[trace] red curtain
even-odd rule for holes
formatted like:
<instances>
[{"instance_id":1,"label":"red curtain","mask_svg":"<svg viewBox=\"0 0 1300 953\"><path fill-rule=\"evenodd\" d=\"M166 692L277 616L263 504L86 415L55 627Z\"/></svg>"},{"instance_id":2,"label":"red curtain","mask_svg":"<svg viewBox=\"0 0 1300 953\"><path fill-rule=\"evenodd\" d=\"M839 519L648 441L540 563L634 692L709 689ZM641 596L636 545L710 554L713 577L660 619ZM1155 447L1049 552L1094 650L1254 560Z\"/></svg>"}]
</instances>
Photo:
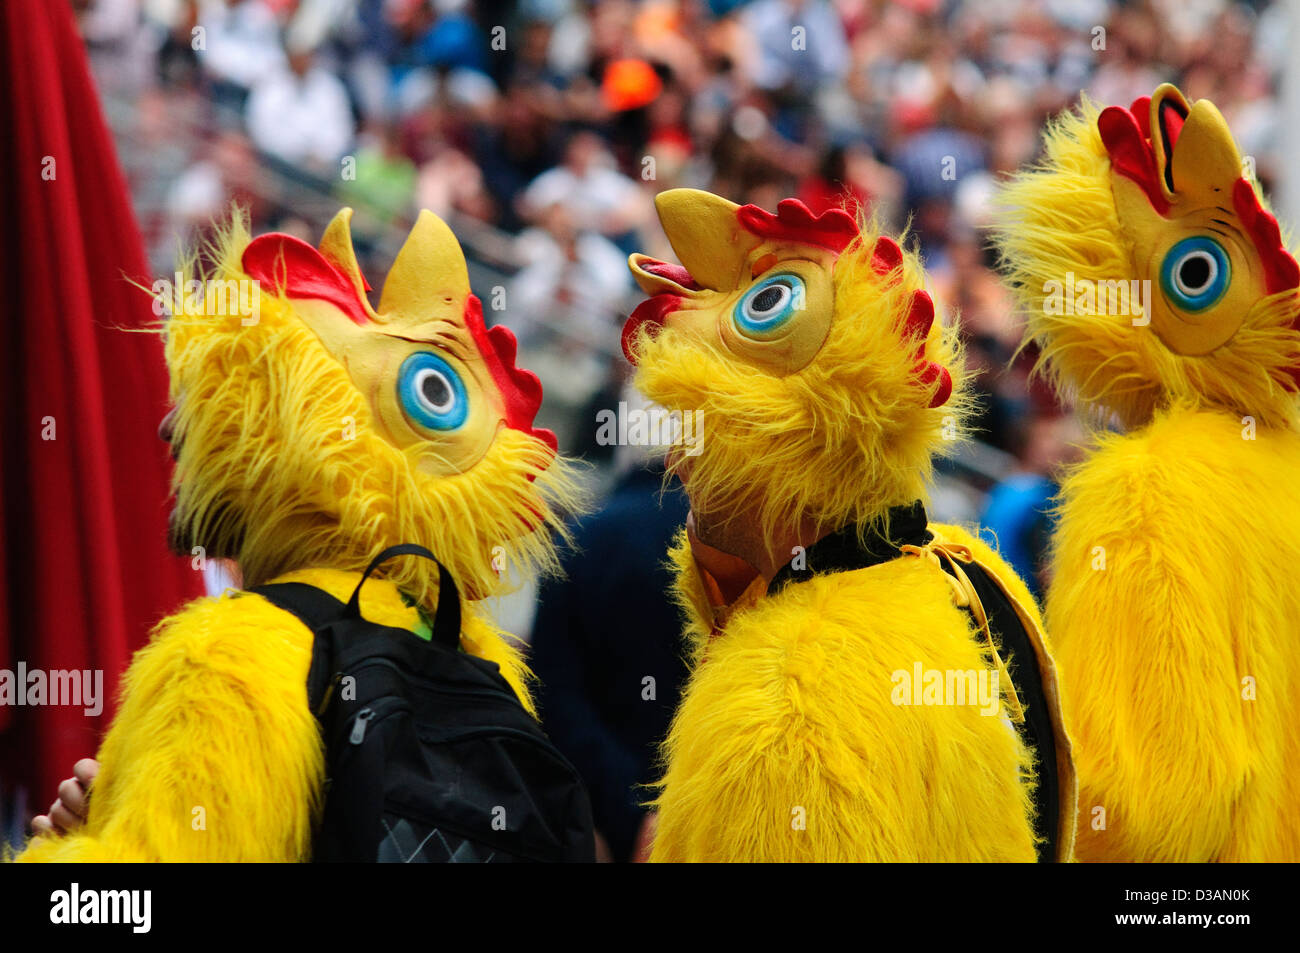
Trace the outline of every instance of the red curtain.
<instances>
[{"instance_id":1,"label":"red curtain","mask_svg":"<svg viewBox=\"0 0 1300 953\"><path fill-rule=\"evenodd\" d=\"M105 704L100 717L85 716L82 707L0 707L0 786L29 785L37 808L43 811L77 758L93 754L112 714L119 676L154 622L203 589L200 574L166 551L165 534L170 459L155 430L166 406L166 376L158 336L126 331L156 322L149 299L126 278L150 284L143 246L70 7L65 0L4 0L0 5L0 229L5 236L0 265L0 563L0 670L102 670Z\"/></svg>"}]
</instances>

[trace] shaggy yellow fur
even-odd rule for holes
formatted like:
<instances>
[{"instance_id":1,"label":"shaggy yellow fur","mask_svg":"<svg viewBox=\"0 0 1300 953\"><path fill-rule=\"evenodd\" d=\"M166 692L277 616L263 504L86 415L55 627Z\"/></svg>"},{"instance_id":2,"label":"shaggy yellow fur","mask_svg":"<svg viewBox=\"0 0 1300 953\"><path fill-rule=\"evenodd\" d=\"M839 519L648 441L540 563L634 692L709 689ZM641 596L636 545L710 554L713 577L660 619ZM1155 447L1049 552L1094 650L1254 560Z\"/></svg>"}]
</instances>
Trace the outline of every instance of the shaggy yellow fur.
<instances>
[{"instance_id":1,"label":"shaggy yellow fur","mask_svg":"<svg viewBox=\"0 0 1300 953\"><path fill-rule=\"evenodd\" d=\"M720 635L712 637L714 614L684 532L672 554L677 570L675 597L685 611L693 672L662 752L665 767L655 804L659 817L652 859L660 861L781 860L1036 860L1033 824L1034 756L1008 721L969 705L896 706L894 673L927 670L991 672L995 664L965 611L956 607L948 575L930 560L908 556L863 570L818 576L734 609ZM966 379L954 333L935 321L924 344L924 358L946 366L955 385L952 399L936 409L916 369L916 342L906 337L906 317L925 276L914 253L887 277L876 274L870 258L880 232L869 223L833 267L834 315L826 340L809 364L781 377L730 356L706 335L690 335L671 326L637 335L638 387L671 410L698 411L699 455L679 458L695 510L756 521L769 542L808 522L830 531L847 525L888 532L888 509L925 499L933 456L954 445L968 408ZM957 527L931 527L945 541L968 545L1026 607L1034 605L1026 589L991 550Z\"/></svg>"},{"instance_id":2,"label":"shaggy yellow fur","mask_svg":"<svg viewBox=\"0 0 1300 953\"><path fill-rule=\"evenodd\" d=\"M1063 702L1072 732L1081 787L1078 854L1081 859L1147 861L1300 861L1300 638L1300 590L1294 577L1300 562L1300 511L1294 483L1300 471L1300 435L1289 429L1260 428L1253 434L1234 416L1177 406L1134 435L1103 437L1094 455L1066 480L1047 615L1066 689Z\"/></svg>"},{"instance_id":3,"label":"shaggy yellow fur","mask_svg":"<svg viewBox=\"0 0 1300 953\"><path fill-rule=\"evenodd\" d=\"M1132 247L1119 223L1110 177L1110 162L1097 128L1098 109L1085 98L1080 110L1063 114L1048 127L1041 164L1018 175L1000 192L995 233L1009 283L1027 320L1026 341L1040 345L1039 366L1061 392L1098 411L1113 410L1130 427L1147 422L1157 409L1177 404L1221 407L1252 416L1261 424L1296 426L1300 419L1293 393L1287 391L1287 368L1300 364L1300 337L1289 327L1295 316L1294 291L1266 297L1251 309L1229 342L1206 356L1184 356L1167 349L1149 326L1134 326L1132 313L1085 317L1052 313L1047 302L1053 282L1064 282L1071 272L1077 281L1100 282L1147 278L1158 294L1159 277L1135 266Z\"/></svg>"},{"instance_id":4,"label":"shaggy yellow fur","mask_svg":"<svg viewBox=\"0 0 1300 953\"><path fill-rule=\"evenodd\" d=\"M465 591L478 598L500 590L512 567L523 572L556 566L552 532L577 498L565 463L534 437L501 427L483 459L465 472L437 478L418 468L419 448L402 451L376 433L369 402L286 299L255 290L256 316L203 308L171 317L166 328L166 354L178 411L173 447L178 450L176 531L210 556L237 559L249 587L277 580L307 582L346 600L372 556L398 542L420 542L441 559ZM125 676L121 707L98 755L101 765L84 830L68 838L36 838L19 860L309 860L313 823L320 811L323 751L305 693L312 637L301 621L256 596L229 592L220 598L197 600L160 624ZM401 599L404 592L432 615L437 602L438 570L429 560L405 557L387 562L362 590L362 611L371 620L412 629L418 613ZM471 600L463 604L461 648L496 663L531 714L530 673L519 654ZM239 262L249 237L238 219L210 252L216 264L200 277L226 281L246 279Z\"/></svg>"},{"instance_id":5,"label":"shaggy yellow fur","mask_svg":"<svg viewBox=\"0 0 1300 953\"><path fill-rule=\"evenodd\" d=\"M1061 668L1063 704L1074 740L1081 801L1077 853L1087 860L1173 861L1300 860L1300 595L1293 578L1300 556L1300 510L1294 484L1300 465L1300 408L1285 371L1300 359L1294 290L1259 299L1227 343L1200 357L1175 354L1147 327L1134 327L1131 316L1052 315L1045 307L1045 284L1073 272L1077 279L1160 278L1135 265L1131 239L1119 223L1109 160L1097 129L1097 110L1085 100L1079 111L1062 116L1049 128L1042 164L1018 176L1003 193L998 238L1004 263L1028 322L1026 337L1042 347L1041 365L1061 390L1103 414L1111 409L1134 431L1100 436L1094 453L1065 480L1046 612Z\"/></svg>"},{"instance_id":6,"label":"shaggy yellow fur","mask_svg":"<svg viewBox=\"0 0 1300 953\"><path fill-rule=\"evenodd\" d=\"M902 326L914 293L923 288L924 275L917 255L906 252L903 266L884 278L873 270L870 256L880 232L870 223L834 266L835 315L828 337L813 362L798 372L778 377L734 358L718 346L668 327L639 335L637 386L650 398L671 409L698 412L700 453L676 461L689 464L692 501L712 512L759 519L765 535L809 517L832 526L851 524L867 527L881 519L890 507L909 503L923 495L932 467L932 455L954 445L966 408L965 378L955 333L936 318L926 343L926 358L949 368L955 393L943 407L928 408L929 393L917 377L915 342L903 338Z\"/></svg>"},{"instance_id":7,"label":"shaggy yellow fur","mask_svg":"<svg viewBox=\"0 0 1300 953\"><path fill-rule=\"evenodd\" d=\"M306 683L313 637L299 620L258 596L229 591L221 597L200 599L158 625L149 644L137 654L124 680L122 705L98 755L101 764L84 829L67 837L38 836L17 859L22 862L71 861L309 861L313 821L319 810L324 756L317 726L307 706ZM367 619L411 628L417 619L390 581L368 580L362 592L361 609ZM499 638L469 616L462 643L488 646L487 657L508 661L504 673L520 691L518 660ZM346 600L361 575L324 569L293 572L276 581L305 581Z\"/></svg>"},{"instance_id":8,"label":"shaggy yellow fur","mask_svg":"<svg viewBox=\"0 0 1300 953\"><path fill-rule=\"evenodd\" d=\"M981 715L974 705L895 706L891 674L921 662L925 668L986 671L992 664L966 613L954 606L945 572L925 560L906 557L859 571L825 575L791 586L732 617L724 633L710 640L711 614L684 533L672 554L696 666L664 748L667 768L656 805L659 812L654 861L1034 861L1032 822L1033 757L1003 717ZM1026 588L992 551L959 527L931 526L940 540L967 545L1037 617Z\"/></svg>"}]
</instances>

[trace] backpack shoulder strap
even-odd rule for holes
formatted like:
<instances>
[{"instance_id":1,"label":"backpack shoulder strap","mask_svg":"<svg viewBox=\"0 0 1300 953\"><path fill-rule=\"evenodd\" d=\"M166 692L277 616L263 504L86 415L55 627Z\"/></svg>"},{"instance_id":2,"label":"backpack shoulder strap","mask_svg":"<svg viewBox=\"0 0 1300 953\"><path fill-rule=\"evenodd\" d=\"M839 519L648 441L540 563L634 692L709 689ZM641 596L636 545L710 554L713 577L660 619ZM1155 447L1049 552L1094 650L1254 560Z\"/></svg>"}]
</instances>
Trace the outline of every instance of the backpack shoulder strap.
<instances>
[{"instance_id":1,"label":"backpack shoulder strap","mask_svg":"<svg viewBox=\"0 0 1300 953\"><path fill-rule=\"evenodd\" d=\"M286 582L267 584L246 590L262 597L276 606L296 616L313 634L313 647L307 682L309 708L320 718L331 695L330 690L334 673L334 661L337 649L331 625L344 617L345 605L323 590L305 583Z\"/></svg>"},{"instance_id":2,"label":"backpack shoulder strap","mask_svg":"<svg viewBox=\"0 0 1300 953\"><path fill-rule=\"evenodd\" d=\"M401 555L416 555L433 560L438 565L440 574L438 601L430 641L453 651L460 649L461 610L458 590L448 570L422 545L408 543L391 547L378 554L367 567L346 604L316 586L298 582L271 583L246 590L266 599L274 605L296 616L314 635L311 663L307 680L308 700L312 711L319 717L323 715L332 697L332 687L339 674L338 667L344 646L340 644L337 622L364 622L359 606L361 589L367 579L385 561Z\"/></svg>"},{"instance_id":3,"label":"backpack shoulder strap","mask_svg":"<svg viewBox=\"0 0 1300 953\"><path fill-rule=\"evenodd\" d=\"M461 626L461 608L458 590L448 570L426 547L408 542L387 548L374 558L363 573L346 605L323 590L309 584L297 582L271 583L246 590L259 595L278 607L296 616L314 633L329 624L345 618L361 620L360 593L365 582L381 564L397 556L416 555L432 560L439 566L439 583L438 600L432 627L432 641L452 649L459 647Z\"/></svg>"},{"instance_id":4,"label":"backpack shoulder strap","mask_svg":"<svg viewBox=\"0 0 1300 953\"><path fill-rule=\"evenodd\" d=\"M345 617L361 619L359 602L361 589L367 579L383 563L397 556L416 555L433 561L439 567L439 581L438 600L433 621L431 641L453 650L460 648L461 610L459 594L454 581L446 567L426 548L418 544L404 543L387 548L375 556L364 572L344 610Z\"/></svg>"},{"instance_id":5,"label":"backpack shoulder strap","mask_svg":"<svg viewBox=\"0 0 1300 953\"><path fill-rule=\"evenodd\" d=\"M296 616L314 633L342 616L345 605L327 592L315 586L299 582L283 582L254 587L246 591L262 596L274 605Z\"/></svg>"}]
</instances>

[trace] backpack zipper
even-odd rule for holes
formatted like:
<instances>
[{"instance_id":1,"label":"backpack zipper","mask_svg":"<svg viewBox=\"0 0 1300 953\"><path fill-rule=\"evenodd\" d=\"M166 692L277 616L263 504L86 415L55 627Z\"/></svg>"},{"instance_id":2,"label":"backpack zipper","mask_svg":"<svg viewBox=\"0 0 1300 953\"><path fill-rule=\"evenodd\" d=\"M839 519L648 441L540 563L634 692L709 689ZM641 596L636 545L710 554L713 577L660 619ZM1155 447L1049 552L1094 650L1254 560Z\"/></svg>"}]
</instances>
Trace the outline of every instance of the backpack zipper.
<instances>
[{"instance_id":1,"label":"backpack zipper","mask_svg":"<svg viewBox=\"0 0 1300 953\"><path fill-rule=\"evenodd\" d=\"M375 717L375 711L369 707L365 707L356 716L354 721L349 740L352 745L359 745L363 742L369 722Z\"/></svg>"},{"instance_id":2,"label":"backpack zipper","mask_svg":"<svg viewBox=\"0 0 1300 953\"><path fill-rule=\"evenodd\" d=\"M409 710L409 703L399 697L384 697L362 708L353 716L348 736L349 745L360 746L365 740L370 724L380 721L401 710Z\"/></svg>"}]
</instances>

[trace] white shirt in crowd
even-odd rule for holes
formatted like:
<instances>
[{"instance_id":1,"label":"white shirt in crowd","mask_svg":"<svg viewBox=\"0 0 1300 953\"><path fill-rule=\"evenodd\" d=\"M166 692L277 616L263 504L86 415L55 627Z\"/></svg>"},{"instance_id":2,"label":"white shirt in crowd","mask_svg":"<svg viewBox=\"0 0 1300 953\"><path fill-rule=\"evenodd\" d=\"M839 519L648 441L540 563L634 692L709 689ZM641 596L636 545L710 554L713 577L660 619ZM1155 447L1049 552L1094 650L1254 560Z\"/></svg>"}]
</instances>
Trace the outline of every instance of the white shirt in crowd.
<instances>
[{"instance_id":1,"label":"white shirt in crowd","mask_svg":"<svg viewBox=\"0 0 1300 953\"><path fill-rule=\"evenodd\" d=\"M245 88L250 88L262 78L283 68L286 60L280 34L280 27L272 10L260 0L244 0L230 7L222 0L205 0L200 7L199 26L203 29L202 44L197 51L204 68L217 77Z\"/></svg>"},{"instance_id":2,"label":"white shirt in crowd","mask_svg":"<svg viewBox=\"0 0 1300 953\"><path fill-rule=\"evenodd\" d=\"M592 163L581 175L562 164L539 175L523 192L522 201L526 209L539 210L558 204L568 210L576 226L581 229L605 233L611 232L609 220L641 200L640 191L636 183L615 169Z\"/></svg>"},{"instance_id":3,"label":"white shirt in crowd","mask_svg":"<svg viewBox=\"0 0 1300 953\"><path fill-rule=\"evenodd\" d=\"M346 89L337 76L319 67L311 67L304 76L298 77L286 68L259 81L252 90L246 106L246 118L249 134L257 148L290 163L308 163L320 166L336 163L353 142L355 126Z\"/></svg>"},{"instance_id":4,"label":"white shirt in crowd","mask_svg":"<svg viewBox=\"0 0 1300 953\"><path fill-rule=\"evenodd\" d=\"M611 242L592 231L582 231L575 237L574 258L570 259L551 235L541 228L529 228L520 234L516 247L525 265L514 277L509 292L510 318L522 332L532 332L535 324L561 331L599 347L617 347L619 326L617 317L631 286L625 254Z\"/></svg>"}]
</instances>

